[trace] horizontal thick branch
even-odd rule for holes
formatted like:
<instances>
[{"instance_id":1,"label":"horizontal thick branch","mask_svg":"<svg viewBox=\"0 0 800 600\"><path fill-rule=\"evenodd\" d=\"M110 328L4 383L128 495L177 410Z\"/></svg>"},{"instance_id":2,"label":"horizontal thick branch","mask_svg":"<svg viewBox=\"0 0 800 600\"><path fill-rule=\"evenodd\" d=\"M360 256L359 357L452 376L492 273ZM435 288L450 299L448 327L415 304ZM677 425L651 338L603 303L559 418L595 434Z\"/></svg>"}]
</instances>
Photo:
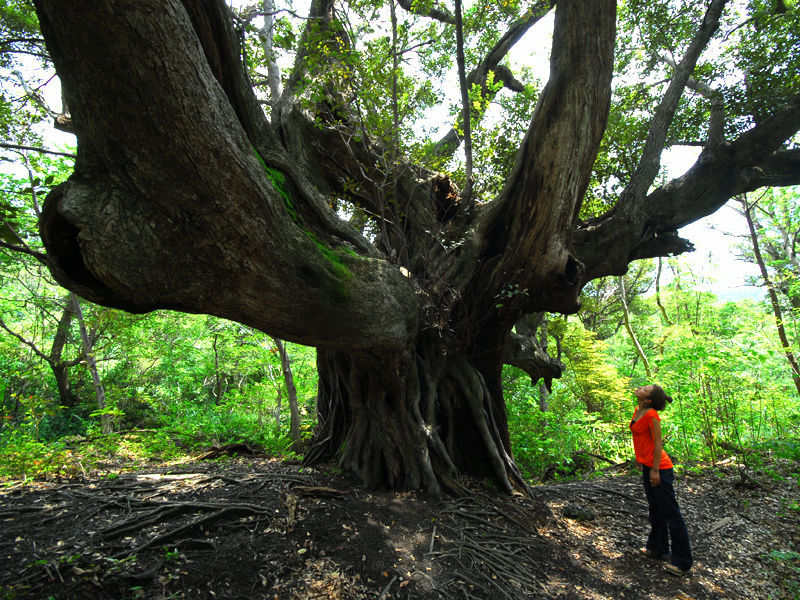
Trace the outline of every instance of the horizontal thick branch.
<instances>
[{"instance_id":1,"label":"horizontal thick branch","mask_svg":"<svg viewBox=\"0 0 800 600\"><path fill-rule=\"evenodd\" d=\"M618 275L625 272L630 261L639 258L681 253L692 249L691 244L676 237L677 229L713 213L734 196L766 186L777 185L791 185L800 183L800 149L782 150L782 146L800 130L800 93L783 109L760 122L733 142L706 147L686 174L658 188L639 201L618 205L604 216L579 225L573 238L575 250L586 269L585 281L606 275Z\"/></svg>"},{"instance_id":2,"label":"horizontal thick branch","mask_svg":"<svg viewBox=\"0 0 800 600\"><path fill-rule=\"evenodd\" d=\"M760 172L758 175L759 183L757 187L800 185L800 149L789 150L776 152L758 163L757 168Z\"/></svg>"},{"instance_id":3,"label":"horizontal thick branch","mask_svg":"<svg viewBox=\"0 0 800 600\"><path fill-rule=\"evenodd\" d=\"M258 157L281 151L253 111L239 84L225 38L214 29L224 24L225 4L220 1L206 11L201 0L124 0L93 3L90 8L65 11L57 0L36 0L37 11L68 101L78 137L78 157L73 175L47 197L40 227L52 272L59 282L94 302L136 312L165 308L218 315L244 323L276 336L307 344L351 347L403 347L416 332L417 303L411 285L396 267L376 259L361 257L320 224L302 186L276 164L266 166Z\"/></svg>"}]
</instances>

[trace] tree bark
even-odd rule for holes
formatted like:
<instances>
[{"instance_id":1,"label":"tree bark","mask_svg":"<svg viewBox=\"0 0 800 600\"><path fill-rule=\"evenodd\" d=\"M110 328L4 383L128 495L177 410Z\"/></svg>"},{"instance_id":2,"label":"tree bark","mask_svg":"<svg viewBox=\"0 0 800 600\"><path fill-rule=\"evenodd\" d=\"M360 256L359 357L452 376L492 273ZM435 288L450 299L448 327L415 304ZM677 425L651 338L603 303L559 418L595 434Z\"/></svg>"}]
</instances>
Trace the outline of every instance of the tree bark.
<instances>
[{"instance_id":1,"label":"tree bark","mask_svg":"<svg viewBox=\"0 0 800 600\"><path fill-rule=\"evenodd\" d=\"M107 407L107 403L104 390L97 366L94 351L94 346L86 327L83 313L78 296L72 292L71 299L74 313L78 321L80 333L83 345L84 354L91 376L95 393L98 409L103 412ZM100 416L103 432L108 435L112 430L112 420L111 415L104 413Z\"/></svg>"},{"instance_id":2,"label":"tree bark","mask_svg":"<svg viewBox=\"0 0 800 600\"><path fill-rule=\"evenodd\" d=\"M632 260L683 253L694 249L689 241L678 237L677 230L687 224L715 212L730 198L766 185L791 185L790 181L800 184L800 150L782 150L783 145L800 127L800 94L796 95L783 109L768 117L730 143L720 141L718 131L708 141L696 163L686 174L648 193L657 173L668 129L684 89L689 83L692 71L717 28L727 0L713 0L675 72L652 121L640 162L613 209L601 216L579 224L574 237L576 253L585 267L584 276L587 281L605 275L623 275Z\"/></svg>"},{"instance_id":3,"label":"tree bark","mask_svg":"<svg viewBox=\"0 0 800 600\"><path fill-rule=\"evenodd\" d=\"M136 312L161 307L212 314L236 320L279 337L320 347L320 428L311 457L332 456L371 485L454 489L457 471L492 475L505 490L524 485L511 455L501 383L506 337L523 306L550 309L577 307L577 267L568 250L569 234L607 118L614 37L615 2L562 2L557 9L553 76L542 96L513 179L498 204L486 211L455 253L440 242L441 233L470 225L449 182L409 168L397 183L397 195L408 199L395 207L384 255L338 221L317 190L335 191L352 157L354 174L377 163L366 146L343 146L335 131L315 128L297 111L284 110L275 130L254 113L258 103L242 79L221 3L163 2L122 0L97 2L91 11L64 11L52 0L36 0L40 21L60 75L80 144L74 175L47 197L41 227L51 270L59 281L95 301ZM433 348L448 352L438 376L418 356L434 359ZM363 193L366 205L379 208L380 189ZM521 292L498 308L497 295L506 288ZM311 7L324 21L330 7L320 0ZM508 238L507 222L516 222L506 250L496 243ZM572 164L566 177L553 163ZM581 49L588 43L595 49L587 61ZM433 333L447 337L436 346L429 341ZM291 76L282 102L293 93ZM159 140L159 154L151 153L152 140ZM305 68L299 59L293 76ZM432 183L420 187L419 175Z\"/></svg>"},{"instance_id":4,"label":"tree bark","mask_svg":"<svg viewBox=\"0 0 800 600\"><path fill-rule=\"evenodd\" d=\"M300 417L297 392L291 367L291 361L284 343L280 339L272 338L275 345L279 352L283 377L287 390L287 394L290 410L290 436L292 444L292 448L295 452L299 452L301 444L301 436Z\"/></svg>"},{"instance_id":5,"label":"tree bark","mask_svg":"<svg viewBox=\"0 0 800 600\"><path fill-rule=\"evenodd\" d=\"M502 490L510 492L514 489L530 492L512 458L504 406L495 395L500 379L487 383L485 375L466 360L463 352L447 349L436 334L420 340L416 348L401 356L356 355L318 349L319 392L318 397L319 422L313 445L305 460L311 464L334 458L342 469L355 473L368 487L402 489L422 488L434 494L459 492L458 474L463 472L494 479Z\"/></svg>"},{"instance_id":6,"label":"tree bark","mask_svg":"<svg viewBox=\"0 0 800 600\"><path fill-rule=\"evenodd\" d=\"M481 216L476 229L485 241L472 285L477 303L464 311L490 312L498 303L498 293L506 296L498 315L499 326L506 334L520 314L544 310L572 313L579 309L578 296L583 283L583 266L571 250L572 232L607 120L610 102L616 8L615 3L604 0L589 4L566 2L558 4L555 16L550 78L539 99L527 134L517 155L516 163L499 197ZM598 50L589 57L581 49L587 42ZM569 164L569 170L557 167Z\"/></svg>"}]
</instances>

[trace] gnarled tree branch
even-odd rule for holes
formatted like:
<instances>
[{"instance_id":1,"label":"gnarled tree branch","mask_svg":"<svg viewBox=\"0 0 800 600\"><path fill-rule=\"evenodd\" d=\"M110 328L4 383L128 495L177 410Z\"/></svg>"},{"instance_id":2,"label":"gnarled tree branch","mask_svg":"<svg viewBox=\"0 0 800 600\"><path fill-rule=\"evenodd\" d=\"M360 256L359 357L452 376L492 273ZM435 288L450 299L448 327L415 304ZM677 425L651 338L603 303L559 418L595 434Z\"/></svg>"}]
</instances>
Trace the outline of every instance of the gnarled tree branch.
<instances>
[{"instance_id":1,"label":"gnarled tree branch","mask_svg":"<svg viewBox=\"0 0 800 600\"><path fill-rule=\"evenodd\" d=\"M74 174L47 197L40 227L52 272L60 282L89 300L137 313L160 307L225 316L284 338L306 344L403 346L416 329L416 300L408 280L395 267L339 249L331 232L309 217L313 212L301 186L284 172L290 159L276 169L268 160L284 152L246 89L236 47L221 57L218 50L234 39L227 8L222 1L205 11L206 3L199 0L156 2L149 8L137 0L98 3L91 11L65 11L53 0L37 0L37 9L75 122L79 149ZM149 11L160 14L158 19L135 18ZM158 154L151 151L155 139L159 144ZM144 38L149 44L133 43Z\"/></svg>"},{"instance_id":2,"label":"gnarled tree branch","mask_svg":"<svg viewBox=\"0 0 800 600\"><path fill-rule=\"evenodd\" d=\"M500 63L514 46L527 32L530 28L550 11L550 2L539 1L529 8L524 17L516 21L487 54L478 66L467 75L467 87L471 88L475 83L481 87L481 95L485 98L490 98L497 93L488 89L488 81L489 73L494 72L496 81L502 81L505 87L518 92L525 88L523 84L516 80L510 70ZM463 131L463 117L459 116L458 121L459 125L450 129L447 133L438 140L431 151L434 156L450 157L454 154L462 140L459 131ZM473 114L472 119L478 121L482 115Z\"/></svg>"},{"instance_id":3,"label":"gnarled tree branch","mask_svg":"<svg viewBox=\"0 0 800 600\"><path fill-rule=\"evenodd\" d=\"M455 17L445 9L432 6L429 8L422 8L411 0L398 0L398 4L404 9L410 13L421 16L425 16L438 21L449 24L455 24Z\"/></svg>"},{"instance_id":4,"label":"gnarled tree branch","mask_svg":"<svg viewBox=\"0 0 800 600\"><path fill-rule=\"evenodd\" d=\"M800 182L797 168L800 163L800 150L782 150L781 146L800 129L800 93L781 110L766 118L732 142L705 148L692 168L681 177L673 180L651 192L636 205L620 206L603 216L578 226L573 239L577 254L586 267L585 280L611 274L616 275L625 273L629 261L639 258L681 253L693 249L690 243L676 236L677 229L714 212L734 196L769 185L790 185Z\"/></svg>"}]
</instances>

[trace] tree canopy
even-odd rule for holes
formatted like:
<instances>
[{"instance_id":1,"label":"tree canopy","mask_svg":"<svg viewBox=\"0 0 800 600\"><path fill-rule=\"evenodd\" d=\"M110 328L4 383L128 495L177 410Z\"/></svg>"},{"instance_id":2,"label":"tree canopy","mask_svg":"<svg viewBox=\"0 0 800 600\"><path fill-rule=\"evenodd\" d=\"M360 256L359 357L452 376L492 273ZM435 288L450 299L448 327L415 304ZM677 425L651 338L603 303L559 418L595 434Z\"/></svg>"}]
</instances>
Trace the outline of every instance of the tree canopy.
<instances>
[{"instance_id":1,"label":"tree canopy","mask_svg":"<svg viewBox=\"0 0 800 600\"><path fill-rule=\"evenodd\" d=\"M559 377L562 366L543 351L531 326L542 311L575 313L583 286L599 277L624 274L632 260L688 252L692 243L677 236L678 228L713 212L733 197L762 187L800 184L800 83L798 79L800 20L795 3L754 1L660 2L473 2L464 8L423 1L311 1L306 16L270 0L234 11L220 0L106 0L63 8L56 0L34 0L41 28L62 85L65 107L57 121L78 136L74 174L48 194L40 224L47 265L60 284L95 302L139 313L162 307L221 316L318 349L320 423L308 460L334 459L369 485L456 490L458 472L492 476L506 489L525 486L511 453L501 380L502 364L521 366L533 379ZM549 79L542 86L508 56L532 26L553 13ZM670 144L701 147L696 163L681 177L664 181L660 156ZM450 127L432 133L425 114L446 103Z\"/></svg>"}]
</instances>

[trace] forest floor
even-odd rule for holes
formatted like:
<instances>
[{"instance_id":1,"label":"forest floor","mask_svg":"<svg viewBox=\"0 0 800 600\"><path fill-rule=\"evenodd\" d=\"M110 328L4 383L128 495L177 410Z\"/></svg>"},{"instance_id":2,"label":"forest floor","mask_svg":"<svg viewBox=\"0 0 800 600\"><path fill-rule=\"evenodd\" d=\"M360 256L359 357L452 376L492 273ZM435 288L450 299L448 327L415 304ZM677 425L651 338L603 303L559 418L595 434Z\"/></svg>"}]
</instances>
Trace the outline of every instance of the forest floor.
<instances>
[{"instance_id":1,"label":"forest floor","mask_svg":"<svg viewBox=\"0 0 800 600\"><path fill-rule=\"evenodd\" d=\"M468 598L621 599L800 598L800 496L798 464L774 462L748 486L742 486L736 464L709 466L676 478L676 489L693 541L696 564L689 578L680 579L666 573L662 565L640 555L648 519L639 477L630 473L534 486L534 499L496 494L482 482L468 482L468 497L436 499L419 494L366 491L332 469L311 469L262 456L152 465L95 477L67 480L4 483L0 489L0 599L154 598L319 599L417 599Z\"/></svg>"}]
</instances>

